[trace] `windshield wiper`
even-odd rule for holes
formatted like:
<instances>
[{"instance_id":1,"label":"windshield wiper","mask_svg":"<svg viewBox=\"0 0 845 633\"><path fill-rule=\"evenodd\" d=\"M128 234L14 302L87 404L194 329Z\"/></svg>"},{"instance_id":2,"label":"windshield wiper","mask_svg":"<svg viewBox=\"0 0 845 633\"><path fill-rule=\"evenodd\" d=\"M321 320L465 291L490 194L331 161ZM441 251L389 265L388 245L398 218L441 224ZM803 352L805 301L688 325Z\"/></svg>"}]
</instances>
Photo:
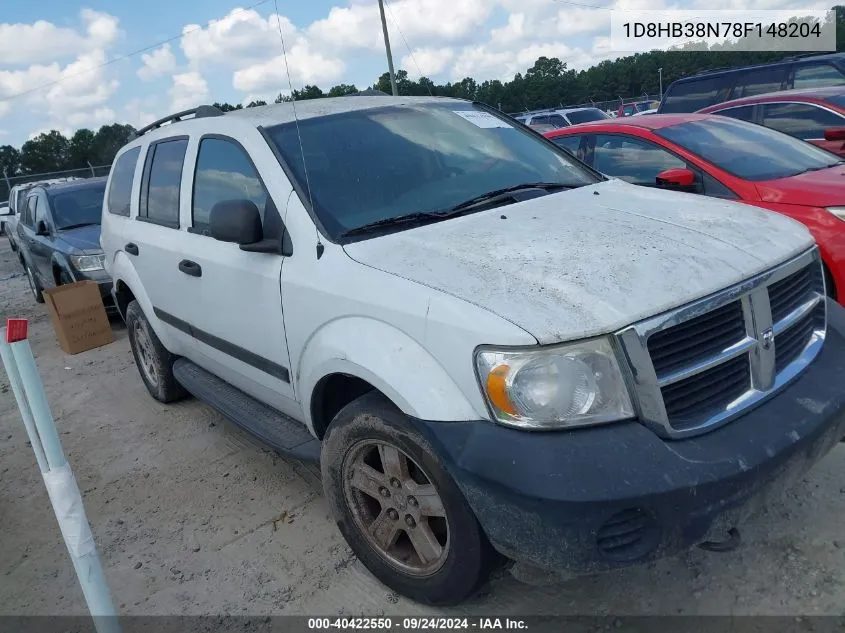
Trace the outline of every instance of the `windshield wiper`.
<instances>
[{"instance_id":1,"label":"windshield wiper","mask_svg":"<svg viewBox=\"0 0 845 633\"><path fill-rule=\"evenodd\" d=\"M58 230L66 230L90 226L98 225L100 223L92 222L84 222L82 223L78 223L60 227Z\"/></svg>"},{"instance_id":2,"label":"windshield wiper","mask_svg":"<svg viewBox=\"0 0 845 633\"><path fill-rule=\"evenodd\" d=\"M845 161L838 161L833 164L815 167L811 167L803 170L800 174L828 169L837 166L845 165Z\"/></svg>"},{"instance_id":3,"label":"windshield wiper","mask_svg":"<svg viewBox=\"0 0 845 633\"><path fill-rule=\"evenodd\" d=\"M454 217L463 213L473 207L493 201L508 194L527 189L542 189L548 191L573 188L580 185L571 185L556 183L537 182L520 184L487 192L460 203L446 210L436 211L416 212L408 215L386 218L362 225L343 232L339 237L346 237L370 233L383 228L400 226L412 224L420 225Z\"/></svg>"},{"instance_id":4,"label":"windshield wiper","mask_svg":"<svg viewBox=\"0 0 845 633\"><path fill-rule=\"evenodd\" d=\"M348 230L342 233L339 237L344 237L365 234L384 228L406 225L407 224L421 224L427 221L435 221L444 217L448 217L448 213L438 212L417 212L408 215L386 218L362 225Z\"/></svg>"},{"instance_id":5,"label":"windshield wiper","mask_svg":"<svg viewBox=\"0 0 845 633\"><path fill-rule=\"evenodd\" d=\"M560 183L542 182L535 182L533 183L525 183L495 190L471 198L452 207L449 211L452 212L465 210L480 204L487 203L507 194L529 189L542 189L548 191L559 189L569 189L577 187L579 185L569 185Z\"/></svg>"}]
</instances>

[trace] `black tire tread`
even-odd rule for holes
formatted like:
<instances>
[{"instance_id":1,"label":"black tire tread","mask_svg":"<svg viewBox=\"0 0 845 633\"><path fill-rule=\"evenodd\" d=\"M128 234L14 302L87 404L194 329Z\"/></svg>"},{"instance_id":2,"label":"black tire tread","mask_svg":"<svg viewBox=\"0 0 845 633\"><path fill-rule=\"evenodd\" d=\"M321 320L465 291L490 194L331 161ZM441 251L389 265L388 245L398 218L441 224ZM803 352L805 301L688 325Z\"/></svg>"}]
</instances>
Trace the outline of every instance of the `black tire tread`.
<instances>
[{"instance_id":1,"label":"black tire tread","mask_svg":"<svg viewBox=\"0 0 845 633\"><path fill-rule=\"evenodd\" d=\"M379 392L373 391L359 397L341 410L329 426L323 441L321 468L325 494L340 531L364 566L386 586L420 603L439 606L457 605L473 595L485 584L499 561L499 556L492 547L462 493L443 467L433 450L422 436L409 425L403 413ZM443 567L432 575L422 578L405 574L385 561L359 532L348 508L343 491L342 465L349 448L362 439L386 440L398 446L409 455L427 472L440 493L448 515L450 534L450 551Z\"/></svg>"},{"instance_id":2,"label":"black tire tread","mask_svg":"<svg viewBox=\"0 0 845 633\"><path fill-rule=\"evenodd\" d=\"M187 395L186 390L175 379L172 368L176 357L169 352L162 344L155 333L137 301L132 299L126 309L126 325L131 349L142 380L153 398L163 403L170 403L183 398ZM140 364L134 334L134 323L140 319L144 322L156 355L157 373L159 377L158 384L154 385L149 382L145 376Z\"/></svg>"}]
</instances>

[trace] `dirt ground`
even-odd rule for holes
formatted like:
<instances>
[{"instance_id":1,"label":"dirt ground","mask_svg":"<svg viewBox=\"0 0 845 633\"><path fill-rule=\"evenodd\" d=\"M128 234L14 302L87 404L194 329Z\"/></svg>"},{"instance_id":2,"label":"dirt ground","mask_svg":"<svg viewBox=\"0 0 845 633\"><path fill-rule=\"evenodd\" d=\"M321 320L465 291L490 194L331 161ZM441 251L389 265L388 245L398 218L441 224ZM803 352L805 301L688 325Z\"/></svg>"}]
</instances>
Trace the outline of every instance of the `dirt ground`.
<instances>
[{"instance_id":1,"label":"dirt ground","mask_svg":"<svg viewBox=\"0 0 845 633\"><path fill-rule=\"evenodd\" d=\"M167 406L155 402L145 390L135 368L124 328L116 323L114 344L71 357L59 349L44 306L36 304L6 238L0 238L0 318L25 317L30 320L30 338L66 453L77 478L116 606L121 614L157 615L412 614L436 612L398 597L374 580L349 551L329 515L315 468L272 455L195 399ZM742 529L743 547L732 553L709 553L696 549L681 557L640 568L543 587L523 585L503 573L475 600L447 613L513 615L842 614L845 609L845 444L840 444L782 499ZM83 614L86 608L4 371L0 375L0 614Z\"/></svg>"}]
</instances>

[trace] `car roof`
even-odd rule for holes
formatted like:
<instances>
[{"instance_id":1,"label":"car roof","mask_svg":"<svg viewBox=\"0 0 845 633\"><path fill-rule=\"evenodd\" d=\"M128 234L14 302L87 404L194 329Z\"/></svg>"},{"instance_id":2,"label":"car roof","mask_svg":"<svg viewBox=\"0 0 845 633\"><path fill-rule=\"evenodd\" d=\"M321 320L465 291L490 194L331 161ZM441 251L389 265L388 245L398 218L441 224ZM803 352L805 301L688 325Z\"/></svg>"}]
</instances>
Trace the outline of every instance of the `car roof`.
<instances>
[{"instance_id":1,"label":"car roof","mask_svg":"<svg viewBox=\"0 0 845 633\"><path fill-rule=\"evenodd\" d=\"M42 186L49 194L71 192L91 188L103 184L107 181L107 177L92 177L78 180Z\"/></svg>"},{"instance_id":2,"label":"car roof","mask_svg":"<svg viewBox=\"0 0 845 633\"><path fill-rule=\"evenodd\" d=\"M353 94L349 96L303 100L294 102L285 102L239 109L224 113L218 116L194 118L164 124L138 137L124 147L121 152L138 145L141 140L154 140L178 134L178 130L190 130L195 122L220 121L239 124L250 127L267 127L325 116L392 106L409 106L429 104L466 104L471 102L465 100L446 97L412 97L374 96Z\"/></svg>"},{"instance_id":3,"label":"car roof","mask_svg":"<svg viewBox=\"0 0 845 633\"><path fill-rule=\"evenodd\" d=\"M763 101L788 101L798 99L810 101L823 101L831 97L845 95L845 85L824 87L795 89L773 92L730 100L703 108L698 112L705 112L743 105L750 104L754 104Z\"/></svg>"},{"instance_id":4,"label":"car roof","mask_svg":"<svg viewBox=\"0 0 845 633\"><path fill-rule=\"evenodd\" d=\"M596 127L607 127L615 129L636 128L655 130L692 121L711 119L714 115L685 113L683 114L656 114L644 117L629 117L587 122L560 129L548 134L549 138L567 133L576 133Z\"/></svg>"},{"instance_id":5,"label":"car roof","mask_svg":"<svg viewBox=\"0 0 845 633\"><path fill-rule=\"evenodd\" d=\"M824 53L789 56L779 60L748 65L729 67L717 68L710 70L705 70L676 80L668 87L666 93L673 85L692 81L705 79L720 75L736 73L760 68L786 64L821 61L845 58L842 52L832 52L828 53Z\"/></svg>"}]
</instances>

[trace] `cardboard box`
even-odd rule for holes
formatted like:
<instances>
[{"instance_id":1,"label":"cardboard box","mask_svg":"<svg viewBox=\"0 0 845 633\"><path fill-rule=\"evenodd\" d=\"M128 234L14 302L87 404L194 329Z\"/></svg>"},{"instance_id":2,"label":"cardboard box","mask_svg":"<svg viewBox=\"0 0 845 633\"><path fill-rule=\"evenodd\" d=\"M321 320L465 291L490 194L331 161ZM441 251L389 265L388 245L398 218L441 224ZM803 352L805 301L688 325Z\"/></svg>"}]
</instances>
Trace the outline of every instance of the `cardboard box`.
<instances>
[{"instance_id":1,"label":"cardboard box","mask_svg":"<svg viewBox=\"0 0 845 633\"><path fill-rule=\"evenodd\" d=\"M97 282L87 280L43 290L43 295L51 316L52 323L60 346L66 353L72 355L111 343L113 339L112 329L105 310Z\"/></svg>"}]
</instances>

